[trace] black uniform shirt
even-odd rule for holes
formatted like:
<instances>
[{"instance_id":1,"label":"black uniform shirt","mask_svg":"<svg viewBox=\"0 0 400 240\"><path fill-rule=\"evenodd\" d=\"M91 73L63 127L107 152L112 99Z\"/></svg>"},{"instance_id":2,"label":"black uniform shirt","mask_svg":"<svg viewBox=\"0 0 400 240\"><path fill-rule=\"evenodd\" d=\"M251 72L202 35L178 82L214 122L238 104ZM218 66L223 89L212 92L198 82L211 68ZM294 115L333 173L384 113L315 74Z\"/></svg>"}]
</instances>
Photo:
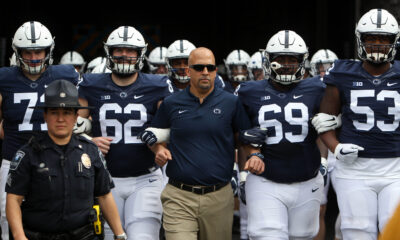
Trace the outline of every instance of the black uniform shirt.
<instances>
[{"instance_id":1,"label":"black uniform shirt","mask_svg":"<svg viewBox=\"0 0 400 240\"><path fill-rule=\"evenodd\" d=\"M94 197L106 195L114 185L106 167L104 159L95 143L74 134L64 151L52 141L47 134L39 139L34 139L20 149L10 163L10 170L6 186L6 192L26 196L21 207L24 227L32 231L57 233L69 231L85 225L89 223L89 212L93 205Z\"/></svg>"}]
</instances>

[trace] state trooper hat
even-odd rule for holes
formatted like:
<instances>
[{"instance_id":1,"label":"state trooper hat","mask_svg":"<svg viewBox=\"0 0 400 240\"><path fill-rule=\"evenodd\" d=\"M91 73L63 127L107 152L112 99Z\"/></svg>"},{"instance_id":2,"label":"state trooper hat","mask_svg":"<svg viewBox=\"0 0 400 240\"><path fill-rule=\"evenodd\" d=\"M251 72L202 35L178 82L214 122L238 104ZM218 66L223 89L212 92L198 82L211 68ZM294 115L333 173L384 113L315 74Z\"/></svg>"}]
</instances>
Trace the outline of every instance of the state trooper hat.
<instances>
[{"instance_id":1,"label":"state trooper hat","mask_svg":"<svg viewBox=\"0 0 400 240\"><path fill-rule=\"evenodd\" d=\"M64 108L85 109L90 109L93 107L84 107L80 106L78 99L78 91L75 85L70 82L66 80L55 80L47 86L45 90L45 94L44 98L45 98L44 104L32 107L31 108L39 109L48 108Z\"/></svg>"}]
</instances>

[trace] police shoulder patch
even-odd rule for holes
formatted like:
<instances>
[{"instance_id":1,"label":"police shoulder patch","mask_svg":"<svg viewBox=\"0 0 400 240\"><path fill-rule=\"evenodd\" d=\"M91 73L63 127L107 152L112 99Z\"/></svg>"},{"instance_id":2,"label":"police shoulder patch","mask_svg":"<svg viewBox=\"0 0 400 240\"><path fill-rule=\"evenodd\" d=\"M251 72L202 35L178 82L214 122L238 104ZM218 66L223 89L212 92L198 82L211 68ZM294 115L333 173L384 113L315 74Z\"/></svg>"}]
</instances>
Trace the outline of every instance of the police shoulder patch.
<instances>
[{"instance_id":1,"label":"police shoulder patch","mask_svg":"<svg viewBox=\"0 0 400 240\"><path fill-rule=\"evenodd\" d=\"M99 148L98 151L98 152L100 159L101 160L103 164L105 169L107 169L106 161L104 157L104 156L100 150Z\"/></svg>"},{"instance_id":2,"label":"police shoulder patch","mask_svg":"<svg viewBox=\"0 0 400 240\"><path fill-rule=\"evenodd\" d=\"M10 170L16 170L18 167L21 161L25 155L25 152L21 151L23 150L18 150L15 155L11 162L10 163Z\"/></svg>"}]
</instances>

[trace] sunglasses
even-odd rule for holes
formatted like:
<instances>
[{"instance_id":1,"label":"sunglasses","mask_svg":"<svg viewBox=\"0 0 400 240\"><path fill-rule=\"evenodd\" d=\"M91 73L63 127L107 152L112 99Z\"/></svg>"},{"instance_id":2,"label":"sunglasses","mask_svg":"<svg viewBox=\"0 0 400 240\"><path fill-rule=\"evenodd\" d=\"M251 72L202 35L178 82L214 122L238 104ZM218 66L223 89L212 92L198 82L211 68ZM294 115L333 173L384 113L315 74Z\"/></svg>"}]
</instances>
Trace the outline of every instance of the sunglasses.
<instances>
[{"instance_id":1,"label":"sunglasses","mask_svg":"<svg viewBox=\"0 0 400 240\"><path fill-rule=\"evenodd\" d=\"M198 72L201 72L205 69L203 68L207 68L208 73L209 72L212 72L216 70L216 65L208 64L196 64L194 65L193 65L188 66Z\"/></svg>"}]
</instances>

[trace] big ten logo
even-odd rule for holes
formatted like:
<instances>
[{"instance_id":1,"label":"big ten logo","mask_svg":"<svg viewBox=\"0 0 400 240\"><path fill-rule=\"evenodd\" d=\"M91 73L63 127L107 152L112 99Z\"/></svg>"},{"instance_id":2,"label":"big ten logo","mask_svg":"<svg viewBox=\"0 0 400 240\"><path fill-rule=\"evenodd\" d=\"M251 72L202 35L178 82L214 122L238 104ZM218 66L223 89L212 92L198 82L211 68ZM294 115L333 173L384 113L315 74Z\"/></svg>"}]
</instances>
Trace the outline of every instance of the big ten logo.
<instances>
[{"instance_id":1,"label":"big ten logo","mask_svg":"<svg viewBox=\"0 0 400 240\"><path fill-rule=\"evenodd\" d=\"M363 82L353 82L353 87L362 87L363 86Z\"/></svg>"}]
</instances>

